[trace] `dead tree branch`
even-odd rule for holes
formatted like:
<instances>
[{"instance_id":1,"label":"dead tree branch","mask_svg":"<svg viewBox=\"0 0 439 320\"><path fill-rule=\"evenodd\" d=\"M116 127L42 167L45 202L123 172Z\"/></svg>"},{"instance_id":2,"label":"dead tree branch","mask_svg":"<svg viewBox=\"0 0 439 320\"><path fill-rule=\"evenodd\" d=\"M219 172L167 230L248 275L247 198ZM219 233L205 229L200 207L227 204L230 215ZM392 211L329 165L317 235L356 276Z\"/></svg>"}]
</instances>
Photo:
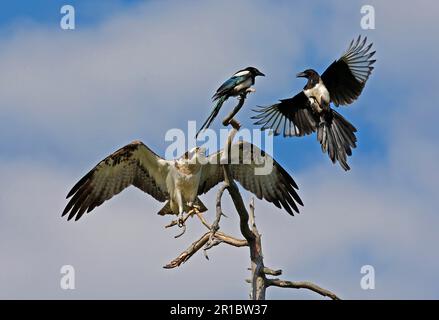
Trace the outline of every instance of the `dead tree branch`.
<instances>
[{"instance_id":1,"label":"dead tree branch","mask_svg":"<svg viewBox=\"0 0 439 320\"><path fill-rule=\"evenodd\" d=\"M323 296L329 297L330 298L334 300L340 300L340 298L329 290L322 288L310 282L304 281L293 282L291 281L286 281L278 279L268 279L268 286L274 286L284 288L303 289L307 289L315 292Z\"/></svg>"},{"instance_id":2,"label":"dead tree branch","mask_svg":"<svg viewBox=\"0 0 439 320\"><path fill-rule=\"evenodd\" d=\"M235 107L224 119L222 123L224 126L228 126L230 123L230 122L243 106L246 99L247 95L249 92L244 92L246 93L242 93L238 98L239 99L238 103Z\"/></svg>"},{"instance_id":3,"label":"dead tree branch","mask_svg":"<svg viewBox=\"0 0 439 320\"><path fill-rule=\"evenodd\" d=\"M250 217L238 188L238 187L232 177L229 165L230 161L230 153L233 140L240 127L238 122L232 118L227 121L232 125L233 128L230 132L227 139L222 162L224 173L224 185L227 189L231 197L240 218L240 229L250 248L251 265L252 275L252 290L251 297L255 300L261 300L265 299L266 281L265 273L263 272L264 268L260 235L254 222L254 205L251 205L250 209L253 216ZM222 195L224 189L222 188L217 198L217 211L221 204L218 200ZM249 226L249 221L251 217L253 231ZM245 100L245 96L242 100L241 101ZM225 121L229 118L227 117Z\"/></svg>"},{"instance_id":4,"label":"dead tree branch","mask_svg":"<svg viewBox=\"0 0 439 320\"><path fill-rule=\"evenodd\" d=\"M241 195L237 186L232 177L228 164L223 164L224 176L224 184L227 188L240 218L240 229L242 234L247 241L250 250L251 266L251 271L252 275L249 281L251 284L251 298L254 300L265 300L266 289L271 286L298 288L303 288L311 290L324 296L328 296L332 299L339 299L336 295L329 291L309 282L298 282L284 281L277 279L268 279L265 275L272 275L277 276L281 274L282 270L275 270L265 267L263 259L261 236L256 226L254 210L254 199L251 200L249 214L245 206ZM228 119L233 128L229 134L226 146L224 150L230 151L233 139L239 129L239 124L232 119ZM227 160L229 158L227 153Z\"/></svg>"},{"instance_id":5,"label":"dead tree branch","mask_svg":"<svg viewBox=\"0 0 439 320\"><path fill-rule=\"evenodd\" d=\"M267 287L274 286L284 288L303 289L307 289L334 300L338 300L340 298L330 291L322 288L310 282L296 282L266 278L267 275L274 276L278 276L282 274L282 270L275 270L265 267L263 259L261 239L261 235L257 228L255 220L255 214L254 199L251 200L248 212L238 187L233 178L230 169L230 153L233 139L240 128L240 124L233 118L242 107L245 101L248 91L240 96L239 103L233 110L223 121L224 126L231 125L232 129L229 133L221 162L224 174L224 183L218 191L216 199L216 218L213 224L209 225L206 221L202 219L203 224L210 230L201 237L201 238L194 242L176 258L163 267L166 268L174 268L179 266L185 262L199 250L204 247L205 255L207 250L221 243L226 243L233 246L238 247L248 246L250 251L251 269L251 279L245 280L251 284L251 299L256 300L264 300ZM221 204L222 197L226 189L228 190L240 219L240 230L245 239L238 239L219 231L219 226L220 220L223 215ZM176 224L174 221L170 226Z\"/></svg>"},{"instance_id":6,"label":"dead tree branch","mask_svg":"<svg viewBox=\"0 0 439 320\"><path fill-rule=\"evenodd\" d=\"M205 245L207 244L211 236L211 232L206 232L201 238L194 242L176 258L164 266L164 268L169 269L174 268L179 266L185 262L199 250ZM248 245L246 240L238 239L231 236L225 234L219 231L217 231L213 237L219 241L219 243L224 243L228 244L232 246L239 247L247 246Z\"/></svg>"}]
</instances>

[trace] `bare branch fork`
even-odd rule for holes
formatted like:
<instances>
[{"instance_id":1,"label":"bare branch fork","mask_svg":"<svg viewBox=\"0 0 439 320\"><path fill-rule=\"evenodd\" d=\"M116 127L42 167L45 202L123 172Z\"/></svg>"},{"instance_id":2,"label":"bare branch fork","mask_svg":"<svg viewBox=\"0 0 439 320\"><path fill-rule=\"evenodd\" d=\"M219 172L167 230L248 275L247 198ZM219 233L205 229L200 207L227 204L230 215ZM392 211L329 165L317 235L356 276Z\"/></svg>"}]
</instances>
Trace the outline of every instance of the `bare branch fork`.
<instances>
[{"instance_id":1,"label":"bare branch fork","mask_svg":"<svg viewBox=\"0 0 439 320\"><path fill-rule=\"evenodd\" d=\"M254 300L264 300L267 287L274 286L284 288L303 289L307 289L334 300L339 300L338 296L328 290L306 281L295 282L282 280L275 278L267 278L267 275L274 276L280 276L283 270L275 270L265 267L263 259L261 239L261 235L256 227L254 210L255 212L254 201L252 197L248 212L238 188L232 177L228 163L222 163L224 174L224 183L218 191L216 199L216 219L211 226L204 219L203 223L209 230L171 262L164 266L164 268L174 268L179 266L185 262L203 247L207 259L206 251L215 246L224 243L237 247L249 246L250 251L251 269L251 278L245 280L252 285L250 297ZM224 215L221 206L221 199L226 189L228 190L240 219L240 230L244 239L238 239L219 231L220 218ZM225 149L227 158L234 138L240 127L239 123L233 118L243 105L247 96L247 92L240 96L238 104L227 117L223 121L224 125L232 125L232 129L228 136Z\"/></svg>"}]
</instances>

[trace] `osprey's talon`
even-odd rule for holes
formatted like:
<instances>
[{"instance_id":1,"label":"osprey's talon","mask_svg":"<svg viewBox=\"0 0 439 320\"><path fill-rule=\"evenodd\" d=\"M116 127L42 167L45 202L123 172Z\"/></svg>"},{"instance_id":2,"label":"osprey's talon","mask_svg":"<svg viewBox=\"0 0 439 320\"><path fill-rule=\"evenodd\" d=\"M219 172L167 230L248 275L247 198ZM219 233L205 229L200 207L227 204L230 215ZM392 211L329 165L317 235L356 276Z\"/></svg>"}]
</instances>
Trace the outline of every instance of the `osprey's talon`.
<instances>
[{"instance_id":1,"label":"osprey's talon","mask_svg":"<svg viewBox=\"0 0 439 320\"><path fill-rule=\"evenodd\" d=\"M187 213L186 219L189 217L193 217L194 215L195 213L196 215L197 211L195 208L191 208Z\"/></svg>"},{"instance_id":2,"label":"osprey's talon","mask_svg":"<svg viewBox=\"0 0 439 320\"><path fill-rule=\"evenodd\" d=\"M199 216L200 214L200 206L194 205L190 211L188 212L188 216L193 217L195 215Z\"/></svg>"},{"instance_id":3,"label":"osprey's talon","mask_svg":"<svg viewBox=\"0 0 439 320\"><path fill-rule=\"evenodd\" d=\"M185 219L183 217L179 217L178 220L178 227L182 228L183 227L185 226Z\"/></svg>"}]
</instances>

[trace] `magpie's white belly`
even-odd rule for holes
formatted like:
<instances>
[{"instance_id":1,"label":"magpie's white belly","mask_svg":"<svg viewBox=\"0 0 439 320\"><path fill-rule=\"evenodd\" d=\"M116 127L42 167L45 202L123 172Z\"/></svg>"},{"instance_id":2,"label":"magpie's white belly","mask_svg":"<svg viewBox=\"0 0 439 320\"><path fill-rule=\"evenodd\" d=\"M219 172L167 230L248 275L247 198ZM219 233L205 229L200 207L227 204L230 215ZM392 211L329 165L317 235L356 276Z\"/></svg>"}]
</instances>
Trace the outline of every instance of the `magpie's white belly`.
<instances>
[{"instance_id":1,"label":"magpie's white belly","mask_svg":"<svg viewBox=\"0 0 439 320\"><path fill-rule=\"evenodd\" d=\"M312 88L304 90L305 95L310 99L314 98L320 106L321 107L325 106L329 106L330 100L330 96L328 91L324 84L320 82L317 85Z\"/></svg>"}]
</instances>

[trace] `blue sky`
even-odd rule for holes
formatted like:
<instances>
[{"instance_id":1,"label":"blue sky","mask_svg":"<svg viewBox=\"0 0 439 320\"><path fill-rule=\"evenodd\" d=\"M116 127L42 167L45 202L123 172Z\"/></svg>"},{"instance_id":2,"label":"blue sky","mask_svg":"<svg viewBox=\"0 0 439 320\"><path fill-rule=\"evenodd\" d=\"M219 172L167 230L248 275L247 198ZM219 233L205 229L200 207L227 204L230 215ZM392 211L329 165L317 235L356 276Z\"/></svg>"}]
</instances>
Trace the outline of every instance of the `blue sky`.
<instances>
[{"instance_id":1,"label":"blue sky","mask_svg":"<svg viewBox=\"0 0 439 320\"><path fill-rule=\"evenodd\" d=\"M324 4L304 2L279 1L274 4L267 1L186 1L118 1L69 1L76 8L76 31L64 31L59 28L60 8L66 1L10 2L2 6L0 17L0 172L0 261L0 298L246 298L247 251L225 247L213 249L209 263L200 255L177 270L162 270L162 266L201 234L196 222L182 239L174 240L173 233L161 228L168 222L155 214L161 205L137 190L129 189L76 223L68 223L60 218L66 193L78 179L103 157L132 140L140 139L162 156L168 143L163 137L169 128L186 128L188 120L203 121L211 109L210 98L217 87L238 69L253 64L268 76L257 79L256 92L249 97L238 118L246 126L251 126L251 108L291 96L303 87L304 81L293 76L309 66L321 72L345 50L351 39L360 34L367 35L377 51L375 69L358 101L338 110L358 128L358 145L349 161L352 171L345 173L321 152L315 136L298 139L275 138L274 157L292 173L299 185L305 204L301 215L293 218L263 202L257 202L257 218L264 237L264 250L268 266L284 269L285 277L294 280L312 280L335 291L344 298L439 298L437 287L439 260L435 248L439 237L434 227L438 224L436 202L438 191L436 107L439 46L430 38L438 31L435 14L438 5L420 0L415 11L408 1L369 1L376 9L376 30L360 29L362 2L329 1ZM77 288L73 293L59 289L59 268L65 264L73 264L77 270ZM360 289L360 267L367 264L374 265L377 275L376 290L366 291ZM269 298L315 298L311 293L269 289ZM236 233L237 218L230 218L223 228ZM202 284L216 274L215 292ZM189 291L183 287L197 277L201 281ZM210 192L203 202L212 204L216 192ZM159 249L150 242L152 238L162 244ZM225 104L225 109L233 107L232 101ZM220 129L220 120L212 128Z\"/></svg>"},{"instance_id":2,"label":"blue sky","mask_svg":"<svg viewBox=\"0 0 439 320\"><path fill-rule=\"evenodd\" d=\"M85 29L90 32L103 26L112 17L124 12L135 12L138 4L143 1L120 1L76 1L70 2L76 9L76 19L77 29L74 35L60 29L59 24L60 17L59 8L66 2L60 1L33 3L28 5L18 2L8 4L2 13L0 22L7 31L11 27L25 33L36 29L40 27L50 32L57 33L68 42L69 37L81 37L81 29ZM314 50L318 45L307 39L303 39L300 49L304 54L296 57L297 63L285 59L284 73L288 80L276 86L269 85L269 78L260 80L265 88L263 94L258 94L258 99L254 98L252 103L270 104L278 99L290 96L296 91L301 89L304 82L294 78L294 73L308 66L313 66L318 70L322 70L345 49L349 40L359 32L340 42L340 46L330 54L321 56L305 54ZM50 146L52 133L43 133L35 138L34 132L22 133L23 126L19 126L20 133L4 133L11 136L15 139L23 139L20 144L7 145L6 148L14 148L13 153L29 153L29 148L36 148L35 155L44 157L46 153L41 151L40 144L34 144L36 138L40 138L43 145ZM315 138L307 137L301 141L277 141L282 145L278 149L282 156L291 149L300 150L301 156L295 166L307 166L309 161L302 161L306 159L312 160L322 156L317 145L308 141ZM366 134L366 139L361 143L368 144L368 155L372 152L380 153L386 150L377 140L370 144L368 138L374 138L375 129L369 125L364 127L360 134ZM234 68L229 70L224 70L217 79L212 88L216 88L224 79L234 72ZM334 10L327 4L315 11L318 17ZM247 125L252 124L248 119L251 114L249 105L243 117ZM146 5L157 10L170 5L161 5L154 3ZM196 109L206 110L204 106L210 95L206 94L202 105ZM291 23L291 25L282 25L286 28L299 27L299 23ZM360 115L354 123L361 125L364 120ZM185 122L174 123L181 128L186 128ZM78 159L69 153L69 158L76 164ZM259 45L264 45L261 40L254 50L259 50ZM359 101L356 105L359 109L363 101ZM356 21L362 16L357 12ZM283 22L288 22L288 16L285 16ZM10 36L9 31L8 35L4 35L7 40ZM202 118L205 114L197 112ZM200 120L193 115L191 119ZM163 126L163 132L169 128ZM60 69L60 75L65 73ZM58 150L57 154L65 150ZM239 69L242 65L236 64ZM208 109L211 103L207 102ZM229 102L229 107L234 102ZM27 139L30 135L33 139ZM61 160L66 161L65 157Z\"/></svg>"},{"instance_id":3,"label":"blue sky","mask_svg":"<svg viewBox=\"0 0 439 320\"><path fill-rule=\"evenodd\" d=\"M83 27L87 27L95 25L101 22L106 18L114 14L118 10L132 7L143 2L140 0L100 0L96 1L78 0L69 1L55 0L50 1L15 1L2 4L2 11L0 14L0 22L2 27L8 27L24 21L31 21L45 26L56 27L59 25L60 8L67 4L72 5L81 13L76 17L79 25Z\"/></svg>"}]
</instances>

